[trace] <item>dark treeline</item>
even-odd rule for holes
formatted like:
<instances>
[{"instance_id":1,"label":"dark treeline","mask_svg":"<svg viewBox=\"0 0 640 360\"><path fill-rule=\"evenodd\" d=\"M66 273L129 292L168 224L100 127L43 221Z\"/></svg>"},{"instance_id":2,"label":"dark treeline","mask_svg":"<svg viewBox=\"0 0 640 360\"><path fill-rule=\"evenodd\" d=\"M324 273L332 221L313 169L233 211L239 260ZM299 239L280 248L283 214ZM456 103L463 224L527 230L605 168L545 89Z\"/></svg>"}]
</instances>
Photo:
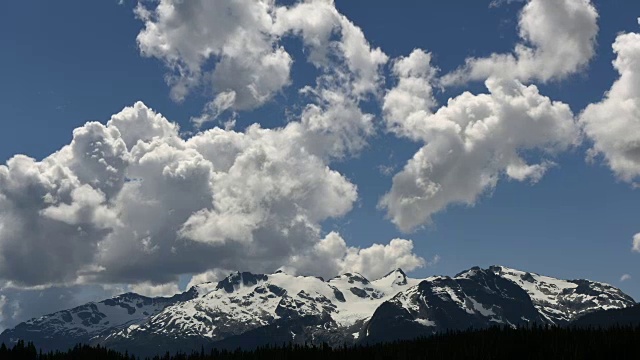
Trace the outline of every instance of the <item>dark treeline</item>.
<instances>
[{"instance_id":1,"label":"dark treeline","mask_svg":"<svg viewBox=\"0 0 640 360\"><path fill-rule=\"evenodd\" d=\"M496 327L478 331L450 332L420 339L362 346L334 348L327 346L286 345L263 347L250 351L238 350L234 351L218 350L205 351L203 348L190 354L168 354L145 359L152 360L209 360L298 359L310 360L331 359L363 359L372 360L395 359L445 359L449 360L464 359L640 359L640 327L618 327L606 329L582 329L533 326L535 327L515 329ZM3 344L0 348L0 360L143 360L127 353L122 354L99 346L78 345L65 352L40 353L33 344L21 342L9 349Z\"/></svg>"}]
</instances>

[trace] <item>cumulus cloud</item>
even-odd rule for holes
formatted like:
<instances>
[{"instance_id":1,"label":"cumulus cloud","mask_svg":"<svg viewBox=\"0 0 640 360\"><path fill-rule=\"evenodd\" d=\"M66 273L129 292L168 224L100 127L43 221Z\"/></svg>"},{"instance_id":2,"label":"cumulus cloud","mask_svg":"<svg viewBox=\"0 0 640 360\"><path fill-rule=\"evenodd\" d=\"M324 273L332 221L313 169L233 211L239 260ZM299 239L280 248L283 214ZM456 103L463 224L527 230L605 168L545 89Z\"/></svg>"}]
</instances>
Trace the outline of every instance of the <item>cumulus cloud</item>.
<instances>
[{"instance_id":1,"label":"cumulus cloud","mask_svg":"<svg viewBox=\"0 0 640 360\"><path fill-rule=\"evenodd\" d=\"M429 265L436 265L441 258L437 255L431 260L427 261L413 252L413 241L404 239L393 239L387 244L374 244L369 247L364 248L349 246L338 232L330 232L313 246L291 257L290 261L279 268L279 269L291 274L313 276L321 276L325 278L329 278L341 273L352 272L358 272L371 279L377 279L388 273L391 269L400 268L409 271ZM202 273L193 275L187 287L208 282L217 282L233 271L216 268Z\"/></svg>"},{"instance_id":2,"label":"cumulus cloud","mask_svg":"<svg viewBox=\"0 0 640 360\"><path fill-rule=\"evenodd\" d=\"M191 90L203 85L211 88L217 94L213 104L242 110L255 108L269 100L275 93L290 82L289 73L292 59L284 49L276 44L277 39L272 35L274 0L181 1L171 0L161 0L150 9L147 4L139 3L136 9L136 15L145 25L136 40L143 56L160 58L170 70L166 80L172 87L171 94L174 99L183 100ZM220 101L231 96L231 101Z\"/></svg>"},{"instance_id":3,"label":"cumulus cloud","mask_svg":"<svg viewBox=\"0 0 640 360\"><path fill-rule=\"evenodd\" d=\"M330 58L337 56L342 59L348 72L342 71L341 75L352 78L352 92L357 95L362 95L376 91L382 78L379 72L379 67L388 61L388 57L378 48L372 50L361 29L337 11L333 0L309 0L295 4L291 8L283 7L277 8L276 15L275 32L280 35L289 34L300 36L306 46L310 49L309 56L309 61L317 67L329 71L335 64ZM338 40L334 40L334 35L338 35Z\"/></svg>"},{"instance_id":4,"label":"cumulus cloud","mask_svg":"<svg viewBox=\"0 0 640 360\"><path fill-rule=\"evenodd\" d=\"M74 279L79 270L92 264L98 243L119 220L108 204L120 192L125 182L124 172L129 160L126 146L117 129L106 127L98 123L88 123L74 131L71 143L40 162L20 154L12 158L6 164L0 167L0 271L1 277L30 285L42 284L51 281L64 281Z\"/></svg>"},{"instance_id":5,"label":"cumulus cloud","mask_svg":"<svg viewBox=\"0 0 640 360\"><path fill-rule=\"evenodd\" d=\"M398 135L415 140L421 139L420 130L424 119L437 104L433 94L432 84L435 80L438 69L431 64L431 54L416 48L409 56L396 59L392 69L393 74L398 80L397 85L388 91L385 96L382 108L388 130Z\"/></svg>"},{"instance_id":6,"label":"cumulus cloud","mask_svg":"<svg viewBox=\"0 0 640 360\"><path fill-rule=\"evenodd\" d=\"M410 271L425 266L426 262L424 259L413 254L413 241L397 238L390 241L389 245L375 244L365 249L355 248L349 248L343 261L342 269L352 272L357 272L373 279L379 278L388 273L389 269L400 268Z\"/></svg>"},{"instance_id":7,"label":"cumulus cloud","mask_svg":"<svg viewBox=\"0 0 640 360\"><path fill-rule=\"evenodd\" d=\"M150 8L139 3L135 13L145 26L137 38L142 55L161 59L170 70L167 79L172 88L172 97L177 100L183 100L192 89L203 86L214 91L213 99L206 105L202 114L193 119L197 126L213 119L226 110L247 110L256 108L268 101L280 90L290 84L290 70L293 59L282 44L282 37L299 36L309 50L309 61L327 75L320 98L325 104L333 99L332 94L323 94L324 89L334 94L336 89L345 90L341 95L347 94L357 98L376 91L381 80L379 69L388 59L380 49L371 49L361 30L336 10L333 0L309 0L289 7L279 6L272 0L179 1L175 0L162 0ZM334 84L339 76L341 84ZM349 85L343 86L346 78Z\"/></svg>"},{"instance_id":8,"label":"cumulus cloud","mask_svg":"<svg viewBox=\"0 0 640 360\"><path fill-rule=\"evenodd\" d=\"M410 271L425 266L427 261L413 253L413 242L405 239L393 239L388 245L375 244L367 248L349 247L341 236L335 232L331 232L308 251L294 258L291 264L298 273L307 274L316 274L322 276L329 277L339 273L352 272L358 272L371 279L376 279L388 273L391 269L400 268Z\"/></svg>"},{"instance_id":9,"label":"cumulus cloud","mask_svg":"<svg viewBox=\"0 0 640 360\"><path fill-rule=\"evenodd\" d=\"M237 269L266 273L286 265L303 274L319 268L326 277L352 267L378 256L377 266L403 266L410 269L421 265L421 259L413 254L411 242L395 240L386 246L376 245L368 249L349 248L340 237L340 267L328 256L308 256L306 262L300 261L300 254L314 254L328 244L320 225L324 220L343 216L350 211L357 198L357 187L328 165L334 148L314 146L318 143L339 143L341 138L325 128L319 132L306 120L294 121L281 128L266 129L256 124L241 132L214 128L184 139L179 136L178 127L140 102L115 115L104 125L92 122L75 130L71 144L40 161L17 155L0 168L0 277L19 286L96 283L133 284L131 289L151 295L168 294L177 291L175 284L179 275L219 269Z\"/></svg>"},{"instance_id":10,"label":"cumulus cloud","mask_svg":"<svg viewBox=\"0 0 640 360\"><path fill-rule=\"evenodd\" d=\"M200 284L211 283L215 283L220 281L235 271L239 271L240 270L235 270L221 269L217 268L215 269L208 270L202 273L193 275L188 283L186 287L188 289L192 287Z\"/></svg>"},{"instance_id":11,"label":"cumulus cloud","mask_svg":"<svg viewBox=\"0 0 640 360\"><path fill-rule=\"evenodd\" d=\"M434 107L431 90L434 74L429 55L417 49L409 57L396 60L394 73L398 79L398 85L386 94L383 108L388 129L397 134L425 144L393 179L392 189L380 200L380 206L387 210L389 218L403 231L410 231L431 221L431 216L452 204L474 205L480 195L493 189L501 177L521 181L537 182L553 164L548 157L578 142L579 131L570 108L566 104L554 102L540 94L536 86L526 86L515 80L500 80L492 78L485 83L489 93L476 95L466 92L453 99L434 113L430 110ZM539 157L538 163L530 163L524 158L526 153L527 158Z\"/></svg>"},{"instance_id":12,"label":"cumulus cloud","mask_svg":"<svg viewBox=\"0 0 640 360\"><path fill-rule=\"evenodd\" d=\"M150 297L169 297L176 294L181 293L177 283L155 284L144 282L129 286L129 291L142 295Z\"/></svg>"},{"instance_id":13,"label":"cumulus cloud","mask_svg":"<svg viewBox=\"0 0 640 360\"><path fill-rule=\"evenodd\" d=\"M632 243L632 251L640 253L640 233L634 235Z\"/></svg>"},{"instance_id":14,"label":"cumulus cloud","mask_svg":"<svg viewBox=\"0 0 640 360\"><path fill-rule=\"evenodd\" d=\"M192 1L163 0L138 4L135 13L144 25L136 40L142 55L159 59L169 68L167 77L173 98L179 101L195 90L213 94L202 115L194 119L197 126L227 110L236 111L254 109L272 98L275 93L288 84L292 59L281 44L284 37L300 37L309 61L320 73L315 83L298 90L305 102L299 115L282 127L270 129L255 124L238 133L230 127L210 129L182 139L179 127L140 102L117 113L105 124L91 122L75 130L72 143L40 161L17 154L0 168L0 278L21 286L92 283L130 283L149 293L172 291L178 275L188 273L206 274L217 269L268 271L295 263L299 271L306 271L296 256L310 251L323 240L321 222L348 214L357 198L357 187L341 174L329 167L332 161L359 153L374 132L373 115L362 111L360 103L378 95L384 82L382 68L388 58L379 48L372 48L359 28L337 11L332 0L311 0L281 7L272 0L248 1Z\"/></svg>"},{"instance_id":15,"label":"cumulus cloud","mask_svg":"<svg viewBox=\"0 0 640 360\"><path fill-rule=\"evenodd\" d=\"M613 45L613 49L617 56L613 64L620 76L614 83L601 102L589 105L582 113L580 117L580 122L586 134L593 142L593 146L589 152L590 159L601 154L613 172L621 179L628 182L633 182L640 174L640 33L626 33L618 36Z\"/></svg>"},{"instance_id":16,"label":"cumulus cloud","mask_svg":"<svg viewBox=\"0 0 640 360\"><path fill-rule=\"evenodd\" d=\"M490 77L499 77L509 79L517 79L523 82L534 80L545 82L556 79L562 79L584 68L595 54L595 46L598 29L598 13L590 0L529 0L521 12L519 18L519 35L522 41L517 44L512 53L500 54L496 53L484 58L468 58L464 66L442 78L442 85L449 86L475 80L484 80Z\"/></svg>"},{"instance_id":17,"label":"cumulus cloud","mask_svg":"<svg viewBox=\"0 0 640 360\"><path fill-rule=\"evenodd\" d=\"M111 281L125 277L142 278L153 276L150 280L163 283L180 272L199 272L214 267L261 270L281 266L291 254L312 245L320 239L320 222L328 218L344 216L350 209L357 196L356 187L341 175L329 168L319 155L306 151L304 143L309 134L298 121L280 129L265 129L256 124L242 133L214 128L184 140L174 134L164 138L155 137L145 142L139 142L130 150L129 178L134 179L125 185L118 200L119 219L124 224L105 237L98 260L108 271L94 273L99 278L105 277ZM159 267L170 271L153 273L149 270ZM124 256L132 261L121 261Z\"/></svg>"}]
</instances>

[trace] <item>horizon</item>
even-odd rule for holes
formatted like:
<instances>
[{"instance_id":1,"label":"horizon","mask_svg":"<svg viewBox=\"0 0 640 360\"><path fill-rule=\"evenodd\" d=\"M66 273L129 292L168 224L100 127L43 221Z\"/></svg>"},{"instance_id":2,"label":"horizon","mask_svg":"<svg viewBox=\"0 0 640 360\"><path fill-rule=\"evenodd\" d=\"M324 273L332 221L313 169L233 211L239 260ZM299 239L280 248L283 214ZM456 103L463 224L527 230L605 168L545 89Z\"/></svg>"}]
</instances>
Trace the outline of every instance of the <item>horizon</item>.
<instances>
[{"instance_id":1,"label":"horizon","mask_svg":"<svg viewBox=\"0 0 640 360\"><path fill-rule=\"evenodd\" d=\"M376 279L397 267L414 279L454 275L472 267L501 266L560 279L586 279L611 285L640 300L640 227L637 216L640 199L640 3L615 3L603 0L452 1L433 4L404 0L392 7L382 0L359 4L343 0L238 0L217 2L135 1L131 0L47 2L9 2L0 16L0 44L6 53L1 59L0 112L5 120L0 149L0 332L32 318L130 292L152 297L179 294L198 282L219 281L229 270L265 274L281 269L286 273L328 278L350 272Z\"/></svg>"}]
</instances>

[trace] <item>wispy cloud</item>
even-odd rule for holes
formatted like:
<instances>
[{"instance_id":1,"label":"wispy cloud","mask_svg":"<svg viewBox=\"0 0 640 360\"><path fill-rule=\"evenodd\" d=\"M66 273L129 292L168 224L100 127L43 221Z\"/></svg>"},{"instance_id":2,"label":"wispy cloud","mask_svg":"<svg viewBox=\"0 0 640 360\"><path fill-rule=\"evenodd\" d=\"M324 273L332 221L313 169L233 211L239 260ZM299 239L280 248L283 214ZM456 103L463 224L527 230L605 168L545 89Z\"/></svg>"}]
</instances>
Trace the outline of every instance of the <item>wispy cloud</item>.
<instances>
[{"instance_id":1,"label":"wispy cloud","mask_svg":"<svg viewBox=\"0 0 640 360\"><path fill-rule=\"evenodd\" d=\"M627 274L625 274L621 276L620 281L620 282L624 282L632 279L631 275Z\"/></svg>"},{"instance_id":2,"label":"wispy cloud","mask_svg":"<svg viewBox=\"0 0 640 360\"><path fill-rule=\"evenodd\" d=\"M506 5L514 3L523 2L526 0L493 0L489 5L490 8L494 8Z\"/></svg>"}]
</instances>

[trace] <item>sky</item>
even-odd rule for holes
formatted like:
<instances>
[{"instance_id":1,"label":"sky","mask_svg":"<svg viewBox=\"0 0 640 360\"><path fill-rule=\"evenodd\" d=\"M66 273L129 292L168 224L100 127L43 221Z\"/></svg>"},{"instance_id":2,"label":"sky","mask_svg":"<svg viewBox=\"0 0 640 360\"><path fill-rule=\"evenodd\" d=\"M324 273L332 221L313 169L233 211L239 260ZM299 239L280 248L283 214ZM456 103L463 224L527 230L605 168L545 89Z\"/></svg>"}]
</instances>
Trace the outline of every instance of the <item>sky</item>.
<instances>
[{"instance_id":1,"label":"sky","mask_svg":"<svg viewBox=\"0 0 640 360\"><path fill-rule=\"evenodd\" d=\"M460 0L442 2L370 0L365 3L343 0L272 1L258 0L64 1L9 1L0 12L0 113L4 130L0 132L0 237L0 330L39 315L127 291L156 296L178 292L195 283L216 280L230 271L272 272L279 269L298 274L328 277L353 270L373 279L399 266L414 276L453 275L472 266L501 265L567 279L584 278L613 284L638 300L640 296L640 234L637 181L640 176L640 5L629 1L579 0L480 1Z\"/></svg>"}]
</instances>

